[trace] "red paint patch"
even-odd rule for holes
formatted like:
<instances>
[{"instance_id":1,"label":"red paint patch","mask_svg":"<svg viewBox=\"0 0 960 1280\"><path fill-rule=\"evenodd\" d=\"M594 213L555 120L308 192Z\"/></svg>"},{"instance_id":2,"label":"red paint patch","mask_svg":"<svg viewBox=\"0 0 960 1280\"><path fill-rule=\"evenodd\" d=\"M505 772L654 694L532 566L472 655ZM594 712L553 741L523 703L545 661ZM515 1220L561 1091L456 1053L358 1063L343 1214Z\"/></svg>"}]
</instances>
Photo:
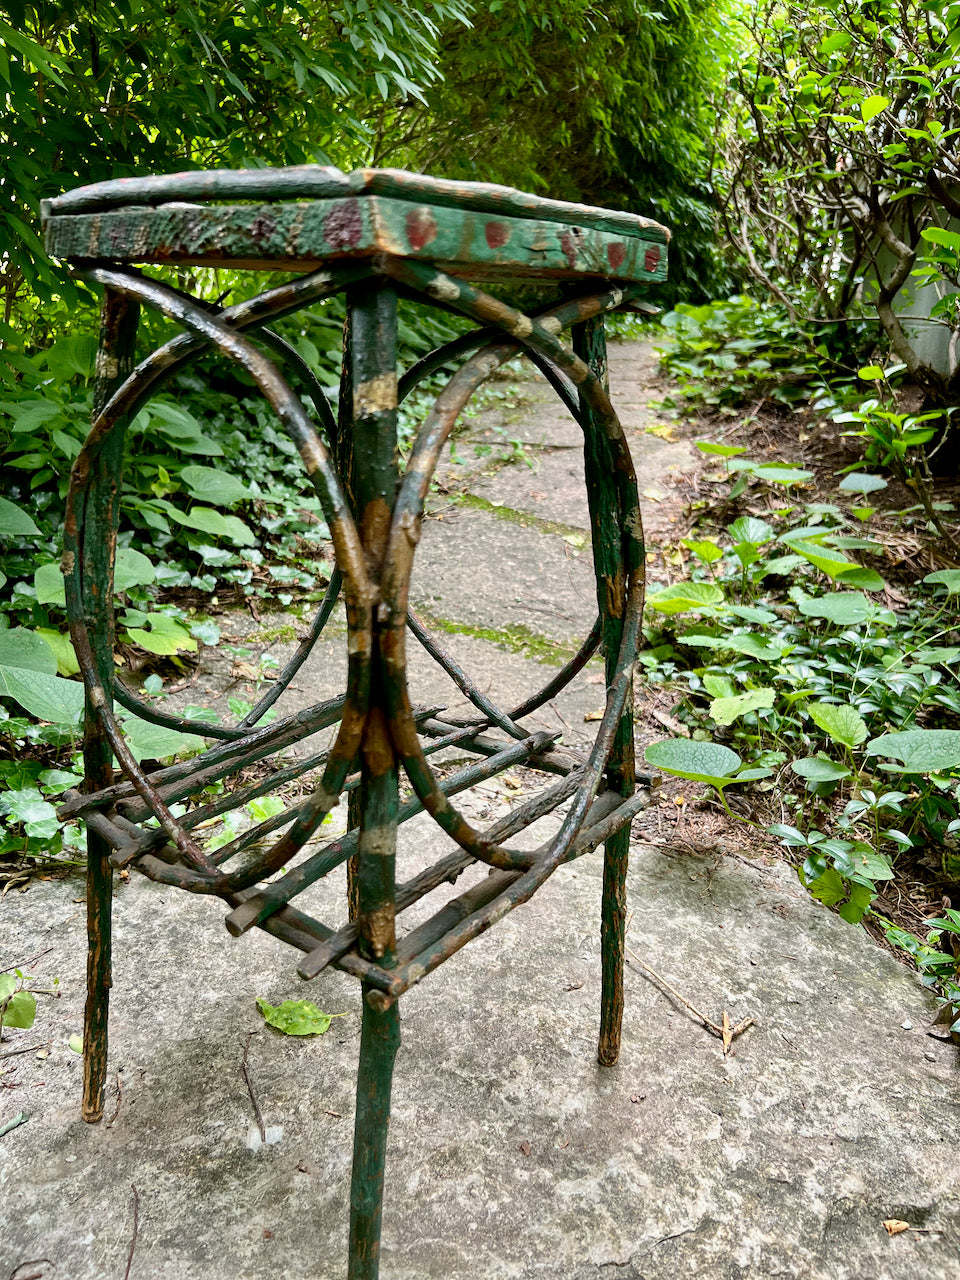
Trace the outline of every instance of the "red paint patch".
<instances>
[{"instance_id":1,"label":"red paint patch","mask_svg":"<svg viewBox=\"0 0 960 1280\"><path fill-rule=\"evenodd\" d=\"M577 248L575 236L569 231L564 231L561 235L560 240L561 248L571 270L576 269L576 264Z\"/></svg>"},{"instance_id":2,"label":"red paint patch","mask_svg":"<svg viewBox=\"0 0 960 1280\"><path fill-rule=\"evenodd\" d=\"M607 250L607 255L610 266L615 271L621 267L626 257L626 248L621 242L615 242L608 245Z\"/></svg>"},{"instance_id":3,"label":"red paint patch","mask_svg":"<svg viewBox=\"0 0 960 1280\"><path fill-rule=\"evenodd\" d=\"M646 272L652 272L656 270L660 260L660 250L657 246L653 246L646 249L644 260L644 264Z\"/></svg>"},{"instance_id":4,"label":"red paint patch","mask_svg":"<svg viewBox=\"0 0 960 1280\"><path fill-rule=\"evenodd\" d=\"M437 232L437 226L434 218L429 209L421 207L409 212L406 217L406 233L409 246L415 251L419 251L435 240Z\"/></svg>"},{"instance_id":5,"label":"red paint patch","mask_svg":"<svg viewBox=\"0 0 960 1280\"><path fill-rule=\"evenodd\" d=\"M333 249L346 249L354 247L359 243L362 233L362 222L357 200L346 200L335 205L324 221L324 237Z\"/></svg>"},{"instance_id":6,"label":"red paint patch","mask_svg":"<svg viewBox=\"0 0 960 1280\"><path fill-rule=\"evenodd\" d=\"M485 236L488 246L492 249L497 249L502 247L506 244L510 237L510 230L503 222L491 221L485 224Z\"/></svg>"}]
</instances>

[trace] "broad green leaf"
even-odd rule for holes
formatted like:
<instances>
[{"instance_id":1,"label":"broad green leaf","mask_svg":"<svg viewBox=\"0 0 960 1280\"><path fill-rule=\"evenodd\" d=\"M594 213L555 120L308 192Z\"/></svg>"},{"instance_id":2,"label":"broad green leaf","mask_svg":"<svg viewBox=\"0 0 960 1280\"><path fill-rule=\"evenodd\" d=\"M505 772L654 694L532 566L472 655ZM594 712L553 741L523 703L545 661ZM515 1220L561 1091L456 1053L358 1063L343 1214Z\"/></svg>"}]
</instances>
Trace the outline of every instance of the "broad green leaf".
<instances>
[{"instance_id":1,"label":"broad green leaf","mask_svg":"<svg viewBox=\"0 0 960 1280\"><path fill-rule=\"evenodd\" d=\"M204 466L191 465L183 468L180 473L181 481L186 485L192 497L202 502L227 506L231 506L249 497L250 493L249 488L233 475L222 470Z\"/></svg>"},{"instance_id":2,"label":"broad green leaf","mask_svg":"<svg viewBox=\"0 0 960 1280\"><path fill-rule=\"evenodd\" d=\"M265 998L257 997L256 1004L267 1024L287 1035L303 1036L324 1034L328 1029L333 1016L323 1012L312 1002L305 1000L289 1000L281 1002L278 1006L272 1006Z\"/></svg>"},{"instance_id":3,"label":"broad green leaf","mask_svg":"<svg viewBox=\"0 0 960 1280\"><path fill-rule=\"evenodd\" d=\"M658 611L670 615L717 605L723 601L723 591L714 584L686 582L667 587L647 598L647 603Z\"/></svg>"},{"instance_id":4,"label":"broad green leaf","mask_svg":"<svg viewBox=\"0 0 960 1280\"><path fill-rule=\"evenodd\" d=\"M764 521L750 516L739 518L731 524L727 531L732 541L736 543L749 543L759 546L771 540L775 534L771 526Z\"/></svg>"},{"instance_id":5,"label":"broad green leaf","mask_svg":"<svg viewBox=\"0 0 960 1280\"><path fill-rule=\"evenodd\" d=\"M17 537L38 535L40 531L30 515L19 506L4 498L0 498L0 537Z\"/></svg>"},{"instance_id":6,"label":"broad green leaf","mask_svg":"<svg viewBox=\"0 0 960 1280\"><path fill-rule=\"evenodd\" d=\"M53 651L56 659L57 667L57 674L66 677L71 677L80 673L80 668L72 642L69 636L49 628L36 628L36 634L44 639Z\"/></svg>"},{"instance_id":7,"label":"broad green leaf","mask_svg":"<svg viewBox=\"0 0 960 1280\"><path fill-rule=\"evenodd\" d=\"M84 696L82 687L79 683L37 671L7 666L0 666L0 696L9 696L33 716L42 721L65 726L78 725L83 709Z\"/></svg>"},{"instance_id":8,"label":"broad green leaf","mask_svg":"<svg viewBox=\"0 0 960 1280\"><path fill-rule=\"evenodd\" d=\"M785 647L777 639L769 643L754 635L747 633L724 636L710 636L687 632L682 638L685 643L692 646L730 652L736 652L766 662L774 662L784 655Z\"/></svg>"},{"instance_id":9,"label":"broad green leaf","mask_svg":"<svg viewBox=\"0 0 960 1280\"><path fill-rule=\"evenodd\" d=\"M203 744L203 739L197 735L187 734L142 720L131 714L123 713L120 717L122 726L129 748L137 760L148 759L164 760L184 752L197 751Z\"/></svg>"},{"instance_id":10,"label":"broad green leaf","mask_svg":"<svg viewBox=\"0 0 960 1280\"><path fill-rule=\"evenodd\" d=\"M156 578L156 570L153 564L145 555L130 548L118 548L116 556L114 579L114 589L116 593L124 593L134 586L152 584Z\"/></svg>"},{"instance_id":11,"label":"broad green leaf","mask_svg":"<svg viewBox=\"0 0 960 1280\"><path fill-rule=\"evenodd\" d=\"M883 380L885 376L884 371L879 365L868 365L859 368L857 376L862 380L867 381L878 381Z\"/></svg>"},{"instance_id":12,"label":"broad green leaf","mask_svg":"<svg viewBox=\"0 0 960 1280\"><path fill-rule=\"evenodd\" d=\"M852 38L850 34L846 32L835 32L822 41L818 50L822 55L827 56L841 49L848 47L851 42Z\"/></svg>"},{"instance_id":13,"label":"broad green leaf","mask_svg":"<svg viewBox=\"0 0 960 1280\"><path fill-rule=\"evenodd\" d=\"M51 839L57 834L59 827L55 807L42 797L35 788L23 788L0 792L0 813L5 814L12 821L23 825L26 835L33 839Z\"/></svg>"},{"instance_id":14,"label":"broad green leaf","mask_svg":"<svg viewBox=\"0 0 960 1280\"><path fill-rule=\"evenodd\" d=\"M858 924L862 919L874 897L874 890L872 884L867 884L851 882L849 890L849 901L838 908L838 915L849 923Z\"/></svg>"},{"instance_id":15,"label":"broad green leaf","mask_svg":"<svg viewBox=\"0 0 960 1280\"><path fill-rule=\"evenodd\" d=\"M858 625L872 616L874 612L874 605L861 592L832 592L816 598L804 597L800 599L797 606L801 614L807 617L825 619L837 625L844 626Z\"/></svg>"},{"instance_id":16,"label":"broad green leaf","mask_svg":"<svg viewBox=\"0 0 960 1280\"><path fill-rule=\"evenodd\" d=\"M796 774L813 783L821 783L838 781L852 776L850 771L846 766L820 755L796 760L791 762L791 767Z\"/></svg>"},{"instance_id":17,"label":"broad green leaf","mask_svg":"<svg viewBox=\"0 0 960 1280\"><path fill-rule=\"evenodd\" d=\"M718 725L728 725L746 713L763 708L771 708L774 704L774 690L770 688L761 688L738 695L714 698L710 706L710 715Z\"/></svg>"},{"instance_id":18,"label":"broad green leaf","mask_svg":"<svg viewBox=\"0 0 960 1280\"><path fill-rule=\"evenodd\" d=\"M956 251L960 251L960 234L959 232L936 227L922 229L921 236L927 241L947 247Z\"/></svg>"},{"instance_id":19,"label":"broad green leaf","mask_svg":"<svg viewBox=\"0 0 960 1280\"><path fill-rule=\"evenodd\" d=\"M8 1001L2 1015L2 1026L27 1030L33 1026L36 1012L36 997L29 991L16 991L18 979L12 974L0 974L0 1002Z\"/></svg>"},{"instance_id":20,"label":"broad green leaf","mask_svg":"<svg viewBox=\"0 0 960 1280\"><path fill-rule=\"evenodd\" d=\"M204 622L193 622L190 626L190 634L204 645L212 647L219 644L221 636L220 626L211 621Z\"/></svg>"},{"instance_id":21,"label":"broad green leaf","mask_svg":"<svg viewBox=\"0 0 960 1280\"><path fill-rule=\"evenodd\" d=\"M895 874L889 858L884 855L869 851L857 851L852 856L853 871L849 874L856 877L860 882L867 881L871 883L880 880L894 879Z\"/></svg>"},{"instance_id":22,"label":"broad green leaf","mask_svg":"<svg viewBox=\"0 0 960 1280\"><path fill-rule=\"evenodd\" d=\"M132 628L128 630L127 635L132 642L149 652L158 655L171 655L181 652L195 652L198 648L198 642L185 627L169 616L161 613L149 614L150 629Z\"/></svg>"},{"instance_id":23,"label":"broad green leaf","mask_svg":"<svg viewBox=\"0 0 960 1280\"><path fill-rule=\"evenodd\" d=\"M960 569L947 569L930 573L923 578L924 583L944 586L948 595L960 594Z\"/></svg>"},{"instance_id":24,"label":"broad green leaf","mask_svg":"<svg viewBox=\"0 0 960 1280\"><path fill-rule=\"evenodd\" d=\"M250 801L246 807L251 817L257 822L263 822L284 811L285 805L279 796L269 795Z\"/></svg>"},{"instance_id":25,"label":"broad green leaf","mask_svg":"<svg viewBox=\"0 0 960 1280\"><path fill-rule=\"evenodd\" d=\"M56 675L57 665L56 659L49 644L34 631L24 628L12 628L5 631L0 631L0 667L12 667L52 675Z\"/></svg>"},{"instance_id":26,"label":"broad green leaf","mask_svg":"<svg viewBox=\"0 0 960 1280\"><path fill-rule=\"evenodd\" d=\"M62 608L66 605L64 582L59 563L48 563L38 567L34 574L34 586L37 593L37 599L39 604L53 604Z\"/></svg>"},{"instance_id":27,"label":"broad green leaf","mask_svg":"<svg viewBox=\"0 0 960 1280\"><path fill-rule=\"evenodd\" d=\"M860 108L863 121L866 123L885 110L890 104L890 99L880 95L870 95L861 102Z\"/></svg>"},{"instance_id":28,"label":"broad green leaf","mask_svg":"<svg viewBox=\"0 0 960 1280\"><path fill-rule=\"evenodd\" d=\"M704 453L718 456L726 458L730 458L742 454L746 451L745 447L724 445L718 443L701 441L696 443L696 448Z\"/></svg>"},{"instance_id":29,"label":"broad green leaf","mask_svg":"<svg viewBox=\"0 0 960 1280\"><path fill-rule=\"evenodd\" d=\"M822 702L813 702L808 705L807 709L814 722L834 741L851 748L865 741L868 735L868 729L863 719L853 707Z\"/></svg>"},{"instance_id":30,"label":"broad green leaf","mask_svg":"<svg viewBox=\"0 0 960 1280\"><path fill-rule=\"evenodd\" d=\"M735 752L721 744L683 739L666 739L649 745L644 752L645 760L656 768L675 776L719 786L727 785L741 765L741 759Z\"/></svg>"},{"instance_id":31,"label":"broad green leaf","mask_svg":"<svg viewBox=\"0 0 960 1280\"><path fill-rule=\"evenodd\" d=\"M873 474L862 472L850 472L839 482L839 488L844 491L864 494L884 489L887 485L887 481L882 477Z\"/></svg>"},{"instance_id":32,"label":"broad green leaf","mask_svg":"<svg viewBox=\"0 0 960 1280\"><path fill-rule=\"evenodd\" d=\"M81 774L58 769L49 769L41 772L39 776L38 781L45 791L51 794L59 795L67 789L79 786L84 781Z\"/></svg>"},{"instance_id":33,"label":"broad green leaf","mask_svg":"<svg viewBox=\"0 0 960 1280\"><path fill-rule=\"evenodd\" d=\"M836 580L862 590L877 592L884 590L886 584L883 578L874 570L857 565L852 565L836 574Z\"/></svg>"},{"instance_id":34,"label":"broad green leaf","mask_svg":"<svg viewBox=\"0 0 960 1280\"><path fill-rule=\"evenodd\" d=\"M789 535L783 535L780 540L830 578L873 591L882 590L885 585L882 578L872 570L865 569L849 559L838 550Z\"/></svg>"},{"instance_id":35,"label":"broad green leaf","mask_svg":"<svg viewBox=\"0 0 960 1280\"><path fill-rule=\"evenodd\" d=\"M765 625L777 621L777 615L770 610L756 606L726 604L724 612L749 622Z\"/></svg>"},{"instance_id":36,"label":"broad green leaf","mask_svg":"<svg viewBox=\"0 0 960 1280\"><path fill-rule=\"evenodd\" d=\"M888 757L901 762L904 772L915 773L946 772L960 769L960 730L914 729L884 734L871 740L866 749L867 754Z\"/></svg>"},{"instance_id":37,"label":"broad green leaf","mask_svg":"<svg viewBox=\"0 0 960 1280\"><path fill-rule=\"evenodd\" d=\"M807 482L813 478L813 472L807 470L779 465L765 465L756 468L754 473L756 477L771 483L780 484L788 486Z\"/></svg>"},{"instance_id":38,"label":"broad green leaf","mask_svg":"<svg viewBox=\"0 0 960 1280\"><path fill-rule=\"evenodd\" d=\"M225 516L211 508L195 506L188 512L182 512L172 506L169 512L171 517L186 526L217 537L224 537L238 545L256 545L257 539L246 524L237 517Z\"/></svg>"},{"instance_id":39,"label":"broad green leaf","mask_svg":"<svg viewBox=\"0 0 960 1280\"><path fill-rule=\"evenodd\" d=\"M734 696L736 687L733 680L729 677L712 673L705 673L703 677L703 684L706 691L714 698L726 698Z\"/></svg>"},{"instance_id":40,"label":"broad green leaf","mask_svg":"<svg viewBox=\"0 0 960 1280\"><path fill-rule=\"evenodd\" d=\"M710 564L721 558L723 554L722 550L715 542L708 540L696 540L684 539L681 544L686 547L705 563Z\"/></svg>"},{"instance_id":41,"label":"broad green leaf","mask_svg":"<svg viewBox=\"0 0 960 1280\"><path fill-rule=\"evenodd\" d=\"M840 902L847 897L848 893L846 882L840 874L832 867L828 867L818 878L808 881L806 886L813 897L827 906L833 906Z\"/></svg>"}]
</instances>

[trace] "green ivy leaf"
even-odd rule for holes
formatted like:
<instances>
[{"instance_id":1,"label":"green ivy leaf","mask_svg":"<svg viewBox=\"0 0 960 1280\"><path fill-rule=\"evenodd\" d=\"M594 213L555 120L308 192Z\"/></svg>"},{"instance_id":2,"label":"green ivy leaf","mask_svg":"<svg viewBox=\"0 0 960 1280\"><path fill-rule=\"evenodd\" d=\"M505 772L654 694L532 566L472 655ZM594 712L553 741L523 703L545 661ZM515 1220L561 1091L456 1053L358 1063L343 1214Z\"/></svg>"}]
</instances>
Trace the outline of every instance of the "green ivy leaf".
<instances>
[{"instance_id":1,"label":"green ivy leaf","mask_svg":"<svg viewBox=\"0 0 960 1280\"><path fill-rule=\"evenodd\" d=\"M202 502L227 506L231 506L250 497L249 488L233 475L217 468L195 465L183 467L179 476L192 497Z\"/></svg>"},{"instance_id":2,"label":"green ivy leaf","mask_svg":"<svg viewBox=\"0 0 960 1280\"><path fill-rule=\"evenodd\" d=\"M45 840L52 839L60 830L54 806L44 799L36 789L23 788L0 793L0 813L5 814L15 822L21 823L28 838Z\"/></svg>"},{"instance_id":3,"label":"green ivy leaf","mask_svg":"<svg viewBox=\"0 0 960 1280\"><path fill-rule=\"evenodd\" d=\"M276 1006L271 1006L265 998L257 997L256 1004L266 1023L284 1034L299 1036L324 1034L328 1029L333 1016L338 1016L324 1013L313 1003L305 1000L287 1000Z\"/></svg>"}]
</instances>

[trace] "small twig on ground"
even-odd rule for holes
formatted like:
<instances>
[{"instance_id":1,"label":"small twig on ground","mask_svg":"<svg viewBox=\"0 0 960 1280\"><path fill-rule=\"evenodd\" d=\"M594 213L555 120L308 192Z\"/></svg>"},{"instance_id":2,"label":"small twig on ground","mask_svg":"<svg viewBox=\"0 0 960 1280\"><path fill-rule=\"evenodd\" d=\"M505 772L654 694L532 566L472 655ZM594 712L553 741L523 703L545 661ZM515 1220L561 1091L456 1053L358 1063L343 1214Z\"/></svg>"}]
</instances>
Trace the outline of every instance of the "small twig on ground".
<instances>
[{"instance_id":1,"label":"small twig on ground","mask_svg":"<svg viewBox=\"0 0 960 1280\"><path fill-rule=\"evenodd\" d=\"M245 1042L241 1069L248 1091L262 1143L266 1143L266 1131L261 1111L253 1089L247 1066L247 1059L250 1043L253 1036L260 1033L256 1031L249 1031Z\"/></svg>"},{"instance_id":2,"label":"small twig on ground","mask_svg":"<svg viewBox=\"0 0 960 1280\"><path fill-rule=\"evenodd\" d=\"M551 700L547 705L551 708L568 732L573 733L571 727L560 711L556 704L555 700Z\"/></svg>"},{"instance_id":3,"label":"small twig on ground","mask_svg":"<svg viewBox=\"0 0 960 1280\"><path fill-rule=\"evenodd\" d=\"M33 956L28 960L18 962L0 970L0 973L7 973L18 969L24 970L33 966L36 961L53 950L53 948L49 947Z\"/></svg>"},{"instance_id":4,"label":"small twig on ground","mask_svg":"<svg viewBox=\"0 0 960 1280\"><path fill-rule=\"evenodd\" d=\"M634 953L630 947L625 947L628 956L637 964L674 998L687 1008L707 1030L722 1041L724 1056L727 1055L734 1039L756 1022L753 1018L746 1018L735 1027L731 1028L728 1015L724 1010L722 1017L722 1025L718 1025L704 1015L670 984L653 970Z\"/></svg>"},{"instance_id":5,"label":"small twig on ground","mask_svg":"<svg viewBox=\"0 0 960 1280\"><path fill-rule=\"evenodd\" d=\"M34 1045L3 1051L0 1055L0 1060L34 1051L40 1050L46 1047L42 1042Z\"/></svg>"},{"instance_id":6,"label":"small twig on ground","mask_svg":"<svg viewBox=\"0 0 960 1280\"><path fill-rule=\"evenodd\" d=\"M116 1074L116 1085L117 1093L115 1110L105 1126L108 1130L117 1119L121 1106L123 1091L121 1076L119 1070Z\"/></svg>"},{"instance_id":7,"label":"small twig on ground","mask_svg":"<svg viewBox=\"0 0 960 1280\"><path fill-rule=\"evenodd\" d=\"M133 1200L133 1232L124 1276L124 1280L129 1280L135 1250L138 1236L139 1222L139 1198L136 1186L132 1184Z\"/></svg>"},{"instance_id":8,"label":"small twig on ground","mask_svg":"<svg viewBox=\"0 0 960 1280\"><path fill-rule=\"evenodd\" d=\"M18 1273L27 1267L35 1267L45 1263L54 1267L54 1263L50 1259L42 1258L21 1263L16 1266L10 1274L9 1280L42 1280L43 1275L42 1271L31 1272L29 1275L21 1276Z\"/></svg>"}]
</instances>

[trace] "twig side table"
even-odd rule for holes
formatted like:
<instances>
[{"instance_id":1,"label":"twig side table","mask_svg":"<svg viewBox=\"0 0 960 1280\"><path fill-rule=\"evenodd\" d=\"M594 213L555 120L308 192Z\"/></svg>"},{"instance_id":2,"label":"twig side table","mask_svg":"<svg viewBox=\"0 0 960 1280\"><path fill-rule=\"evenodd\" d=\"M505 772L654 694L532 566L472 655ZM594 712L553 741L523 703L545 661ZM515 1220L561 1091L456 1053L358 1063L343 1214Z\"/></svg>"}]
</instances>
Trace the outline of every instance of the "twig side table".
<instances>
[{"instance_id":1,"label":"twig side table","mask_svg":"<svg viewBox=\"0 0 960 1280\"><path fill-rule=\"evenodd\" d=\"M361 980L363 1009L351 1198L349 1280L375 1280L378 1273L384 1161L401 994L535 892L560 864L604 844L600 1063L612 1064L619 1052L629 822L649 797L637 784L633 756L632 675L643 606L644 548L633 464L606 387L605 313L637 304L647 284L665 279L668 232L635 215L552 201L486 184L457 183L391 170L356 171L306 166L281 170L199 172L97 183L45 203L46 249L104 292L93 424L70 476L63 565L71 632L86 687L84 791L67 793L61 814L82 817L88 827L88 984L84 1044L84 1119L101 1118L106 1069L113 871L130 865L155 881L224 899L233 936L258 926L302 952L297 973L309 980L332 964ZM336 570L308 635L267 695L235 726L215 726L159 712L114 678L113 582L126 425L166 380L209 346L250 374L297 448L336 546ZM409 581L430 479L461 410L476 389L519 351L539 367L582 428L599 617L577 654L537 695L506 711L486 696L408 608ZM314 372L269 324L336 293L346 294L347 319L338 415L333 414ZM605 656L607 699L595 743L580 754L520 723L572 680L599 647ZM307 658L342 592L348 621L348 675L345 695L263 724L263 719ZM218 266L294 277L225 309L188 296L131 264ZM397 298L412 298L470 317L478 327L397 374ZM475 829L454 805L453 795L520 763L556 779L489 829ZM132 755L114 711L115 702L147 720L198 734L208 745L187 761L145 771ZM476 709L467 720L412 706L405 677L408 630L449 674ZM312 794L214 851L201 843L202 823L298 777L312 775ZM396 875L397 824L425 809L451 839L453 851L405 882ZM335 929L293 906L299 893L347 861L353 870L350 922ZM458 366L419 428L405 468L399 468L396 439L397 405L424 377ZM479 862L490 873L399 938L396 915ZM485 280L552 284L553 297L525 314L477 287ZM136 361L138 308L146 305L181 326L181 335ZM346 788L355 824L345 836L317 844L318 828ZM562 816L552 837L532 851L509 843L520 832L553 811ZM427 757L452 744L478 759L440 782ZM338 726L329 751L292 762L282 753L322 728ZM242 782L239 771L257 760L275 762L267 781ZM413 793L400 802L401 765ZM227 789L212 800L202 793L217 781Z\"/></svg>"}]
</instances>

